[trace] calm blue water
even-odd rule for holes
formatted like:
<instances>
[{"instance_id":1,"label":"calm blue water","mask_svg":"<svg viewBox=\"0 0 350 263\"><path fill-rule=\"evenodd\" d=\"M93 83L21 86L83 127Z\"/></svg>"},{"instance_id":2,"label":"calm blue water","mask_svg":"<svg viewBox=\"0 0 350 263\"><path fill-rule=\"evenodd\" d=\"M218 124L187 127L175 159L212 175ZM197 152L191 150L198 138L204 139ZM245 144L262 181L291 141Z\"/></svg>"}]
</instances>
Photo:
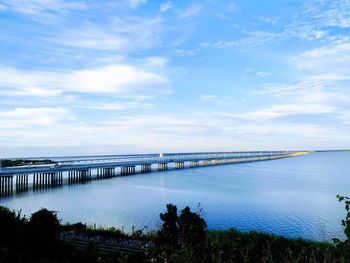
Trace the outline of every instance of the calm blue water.
<instances>
[{"instance_id":1,"label":"calm blue water","mask_svg":"<svg viewBox=\"0 0 350 263\"><path fill-rule=\"evenodd\" d=\"M325 152L278 160L261 162L159 172L94 181L84 184L59 188L42 192L30 192L0 200L0 204L17 210L21 209L27 215L43 207L57 211L64 222L76 222L80 221L93 225L112 226L129 230L134 226L141 228L146 225L150 230L160 226L159 213L164 211L166 203L172 203L181 208L187 205L196 210L199 203L203 210L203 215L210 229L225 229L233 227L244 231L257 230L288 236L322 240L342 236L341 220L345 215L343 207L336 200L336 194L350 195L350 152Z\"/></svg>"}]
</instances>

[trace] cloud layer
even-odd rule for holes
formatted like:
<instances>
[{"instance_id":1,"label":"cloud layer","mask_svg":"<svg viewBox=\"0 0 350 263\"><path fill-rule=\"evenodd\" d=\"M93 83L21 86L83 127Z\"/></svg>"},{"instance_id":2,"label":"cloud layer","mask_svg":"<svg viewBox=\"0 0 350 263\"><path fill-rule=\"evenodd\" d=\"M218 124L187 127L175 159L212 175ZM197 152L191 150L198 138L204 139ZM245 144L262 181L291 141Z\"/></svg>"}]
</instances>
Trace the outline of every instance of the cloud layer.
<instances>
[{"instance_id":1,"label":"cloud layer","mask_svg":"<svg viewBox=\"0 0 350 263\"><path fill-rule=\"evenodd\" d=\"M0 0L1 27L0 34L0 156L19 155L55 155L70 154L214 150L327 149L350 147L350 37L350 0L337 0L280 2L262 9L248 2L216 1L160 1L130 0L126 1Z\"/></svg>"}]
</instances>

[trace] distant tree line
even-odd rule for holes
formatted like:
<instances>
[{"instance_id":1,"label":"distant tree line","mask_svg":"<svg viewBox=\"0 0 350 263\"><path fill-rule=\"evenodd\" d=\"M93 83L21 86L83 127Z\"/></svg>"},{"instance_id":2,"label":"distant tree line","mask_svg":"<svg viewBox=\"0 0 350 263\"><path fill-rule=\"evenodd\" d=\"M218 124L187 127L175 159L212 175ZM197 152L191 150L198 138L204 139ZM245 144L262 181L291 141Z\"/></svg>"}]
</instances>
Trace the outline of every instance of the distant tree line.
<instances>
[{"instance_id":1,"label":"distant tree line","mask_svg":"<svg viewBox=\"0 0 350 263\"><path fill-rule=\"evenodd\" d=\"M14 160L8 159L3 159L5 160L0 160L0 167L11 167L16 166L33 165L50 164L54 164L57 162L48 159L44 160L34 160L18 159Z\"/></svg>"},{"instance_id":2,"label":"distant tree line","mask_svg":"<svg viewBox=\"0 0 350 263\"><path fill-rule=\"evenodd\" d=\"M350 247L349 243L350 231L350 198L338 196L339 202L345 202L346 218L342 221L346 238L345 240L333 239L334 243L310 241L302 239L291 239L263 233L253 232L243 233L233 229L222 231L208 231L205 220L201 216L201 212L192 212L190 208L186 207L179 212L175 205L168 204L165 212L160 214L162 225L158 231L144 234L138 230L128 238L146 239L152 241L153 245L142 253L123 253L115 252L107 254L99 251L93 243L84 248L78 249L71 244L60 239L61 230L68 231L87 232L92 235L96 234L111 237L123 237L127 235L116 229L93 230L80 223L73 225L61 225L56 212L42 209L32 214L30 218L23 217L20 212L16 212L0 206L0 262L85 262L133 262L137 263L142 262L163 263L168 262L187 263L256 262L332 262L350 262Z\"/></svg>"}]
</instances>

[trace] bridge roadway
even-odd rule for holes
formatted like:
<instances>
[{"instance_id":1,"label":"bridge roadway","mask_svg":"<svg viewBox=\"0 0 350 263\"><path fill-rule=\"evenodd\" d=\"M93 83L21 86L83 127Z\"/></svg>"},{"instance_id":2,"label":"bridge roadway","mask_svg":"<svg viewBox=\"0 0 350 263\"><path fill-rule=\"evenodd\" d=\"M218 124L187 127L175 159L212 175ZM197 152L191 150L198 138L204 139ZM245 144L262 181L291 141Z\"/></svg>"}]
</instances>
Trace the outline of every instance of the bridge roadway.
<instances>
[{"instance_id":1,"label":"bridge roadway","mask_svg":"<svg viewBox=\"0 0 350 263\"><path fill-rule=\"evenodd\" d=\"M192 168L202 166L258 161L277 159L295 156L308 153L309 152L283 151L257 151L255 152L213 152L191 153L174 153L156 154L134 155L124 155L111 157L86 159L79 159L63 161L57 164L41 165L33 165L17 167L0 168L0 197L9 195L13 193L14 183L15 183L16 192L20 192L28 190L29 180L29 174L32 179L32 183L33 189L39 189L49 187L62 185L64 177L68 179L68 183L74 183L85 182L92 179L92 174L96 180L120 175L136 174L136 165L140 168L141 173L152 171L152 165L158 165L158 171L167 170L169 162L174 164L174 168L177 169L188 167ZM119 174L115 169L120 168Z\"/></svg>"}]
</instances>

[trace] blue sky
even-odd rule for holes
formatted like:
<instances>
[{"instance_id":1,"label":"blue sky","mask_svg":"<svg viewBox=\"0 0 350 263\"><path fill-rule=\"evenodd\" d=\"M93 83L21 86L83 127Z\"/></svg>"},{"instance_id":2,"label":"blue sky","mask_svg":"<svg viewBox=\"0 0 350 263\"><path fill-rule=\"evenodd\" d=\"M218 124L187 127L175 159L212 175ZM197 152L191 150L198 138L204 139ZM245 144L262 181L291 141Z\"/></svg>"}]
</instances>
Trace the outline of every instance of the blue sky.
<instances>
[{"instance_id":1,"label":"blue sky","mask_svg":"<svg viewBox=\"0 0 350 263\"><path fill-rule=\"evenodd\" d=\"M163 1L141 0L87 1L69 0L0 0L0 156L37 156L189 151L300 149L337 149L350 148L350 0L345 0L272 0L251 1L241 0Z\"/></svg>"}]
</instances>

